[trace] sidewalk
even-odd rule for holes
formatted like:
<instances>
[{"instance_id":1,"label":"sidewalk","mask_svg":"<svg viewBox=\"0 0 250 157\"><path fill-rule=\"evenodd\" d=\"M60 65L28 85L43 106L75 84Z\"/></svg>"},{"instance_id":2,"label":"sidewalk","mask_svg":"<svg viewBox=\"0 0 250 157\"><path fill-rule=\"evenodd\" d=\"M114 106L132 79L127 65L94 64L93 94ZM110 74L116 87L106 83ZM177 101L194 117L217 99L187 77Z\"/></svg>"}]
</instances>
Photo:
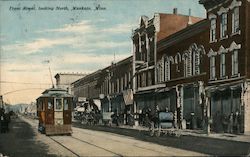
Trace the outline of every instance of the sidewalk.
<instances>
[{"instance_id":1,"label":"sidewalk","mask_svg":"<svg viewBox=\"0 0 250 157\"><path fill-rule=\"evenodd\" d=\"M180 130L181 134L181 135L188 136L202 137L207 138L212 138L225 140L241 142L245 142L250 143L250 135L242 135L244 134L239 135L226 133L210 133L209 135L203 130L191 130L187 129L185 130ZM123 125L121 126L117 126L120 128L129 129L133 129L141 131L147 131L148 129L148 128L140 126L131 126ZM118 127L116 126L111 126L114 127Z\"/></svg>"}]
</instances>

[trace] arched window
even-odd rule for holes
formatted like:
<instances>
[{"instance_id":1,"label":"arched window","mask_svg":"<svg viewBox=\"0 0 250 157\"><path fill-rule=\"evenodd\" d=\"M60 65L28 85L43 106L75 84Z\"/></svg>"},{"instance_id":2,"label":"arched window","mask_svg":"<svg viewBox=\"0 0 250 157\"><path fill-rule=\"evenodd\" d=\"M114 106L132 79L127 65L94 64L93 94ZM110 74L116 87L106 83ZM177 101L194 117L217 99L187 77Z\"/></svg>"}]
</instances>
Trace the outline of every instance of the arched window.
<instances>
[{"instance_id":1,"label":"arched window","mask_svg":"<svg viewBox=\"0 0 250 157\"><path fill-rule=\"evenodd\" d=\"M184 58L183 56L184 62L184 76L187 77L192 75L192 55L190 54L193 54L189 51L186 51L184 54Z\"/></svg>"},{"instance_id":2,"label":"arched window","mask_svg":"<svg viewBox=\"0 0 250 157\"><path fill-rule=\"evenodd\" d=\"M165 81L171 80L170 79L170 64L171 66L170 61L168 57L165 57Z\"/></svg>"},{"instance_id":3,"label":"arched window","mask_svg":"<svg viewBox=\"0 0 250 157\"><path fill-rule=\"evenodd\" d=\"M196 46L196 48L192 49L193 61L193 75L197 75L200 74L200 55L201 55L199 50Z\"/></svg>"}]
</instances>

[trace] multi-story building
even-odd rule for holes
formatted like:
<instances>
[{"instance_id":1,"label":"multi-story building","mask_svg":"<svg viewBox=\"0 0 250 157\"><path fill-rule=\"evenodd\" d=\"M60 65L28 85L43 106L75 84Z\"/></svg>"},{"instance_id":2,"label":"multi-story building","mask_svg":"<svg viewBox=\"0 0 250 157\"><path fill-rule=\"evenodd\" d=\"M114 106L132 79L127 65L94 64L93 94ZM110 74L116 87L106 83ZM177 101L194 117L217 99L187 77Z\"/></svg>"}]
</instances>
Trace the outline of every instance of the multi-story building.
<instances>
[{"instance_id":1,"label":"multi-story building","mask_svg":"<svg viewBox=\"0 0 250 157\"><path fill-rule=\"evenodd\" d=\"M159 90L166 87L166 84L160 82L158 77L157 60L157 49L160 41L165 38L203 19L190 16L181 15L177 14L177 9L174 9L174 14L168 14L156 13L152 19L147 18L149 17L143 16L140 19L139 28L133 31L132 35L133 47L133 84L134 82L133 90L135 94L134 112L141 114L146 108L151 108L151 111L155 111L157 105L160 109L165 104L164 95L160 94Z\"/></svg>"},{"instance_id":2,"label":"multi-story building","mask_svg":"<svg viewBox=\"0 0 250 157\"><path fill-rule=\"evenodd\" d=\"M71 83L72 83L77 80L85 76L87 74L77 73L58 73L55 75L56 83L56 87L61 88L67 90L68 90L69 93L71 93Z\"/></svg>"},{"instance_id":3,"label":"multi-story building","mask_svg":"<svg viewBox=\"0 0 250 157\"><path fill-rule=\"evenodd\" d=\"M221 0L217 1L213 0L200 0L200 3L203 4L207 11L207 18L210 22L209 36L207 34L208 42L207 53L209 64L207 71L208 77L209 77L206 89L208 98L209 105L211 108L211 115L214 120L212 127L217 131L230 132L230 124L232 120L231 114L235 116L237 111L238 117L237 121L240 123L239 130L240 132L249 133L250 131L250 57L249 59L250 53L250 0Z\"/></svg>"},{"instance_id":4,"label":"multi-story building","mask_svg":"<svg viewBox=\"0 0 250 157\"><path fill-rule=\"evenodd\" d=\"M79 97L87 99L99 99L100 90L99 81L100 78L102 73L101 72L103 71L99 70L95 72L94 72L83 77L79 79L72 83L71 84L72 88L72 92L75 98L79 98Z\"/></svg>"},{"instance_id":5,"label":"multi-story building","mask_svg":"<svg viewBox=\"0 0 250 157\"><path fill-rule=\"evenodd\" d=\"M156 103L161 111L166 108L175 114L175 119L176 127L178 126L181 128L188 128L192 129L203 128L204 124L205 118L204 112L206 111L205 105L204 92L204 87L207 81L206 68L208 65L207 60L206 51L205 47L207 47L208 41L206 36L209 35L209 21L205 19L190 26L185 28L178 32L173 34L158 42L156 64L156 71L157 75L156 84L162 84L165 88L160 88L157 95L158 95Z\"/></svg>"},{"instance_id":6,"label":"multi-story building","mask_svg":"<svg viewBox=\"0 0 250 157\"><path fill-rule=\"evenodd\" d=\"M116 63L113 63L109 66L105 68L92 73L72 83L73 90L72 88L73 93L76 98L80 97L89 100L94 100L94 102L98 100L101 102L101 108L102 112L113 112L125 116L132 110L133 99L132 86L132 56L127 58Z\"/></svg>"},{"instance_id":7,"label":"multi-story building","mask_svg":"<svg viewBox=\"0 0 250 157\"><path fill-rule=\"evenodd\" d=\"M123 118L120 119L124 119L125 124L128 122L126 116L131 113L133 108L132 103L133 105L133 99L132 84L133 86L132 77L132 56L129 57L116 63L112 63L111 66L107 67L102 70L103 72L103 76L101 81L102 83L100 87L101 91L102 99L101 98L102 104L102 111L105 112L113 112Z\"/></svg>"}]
</instances>

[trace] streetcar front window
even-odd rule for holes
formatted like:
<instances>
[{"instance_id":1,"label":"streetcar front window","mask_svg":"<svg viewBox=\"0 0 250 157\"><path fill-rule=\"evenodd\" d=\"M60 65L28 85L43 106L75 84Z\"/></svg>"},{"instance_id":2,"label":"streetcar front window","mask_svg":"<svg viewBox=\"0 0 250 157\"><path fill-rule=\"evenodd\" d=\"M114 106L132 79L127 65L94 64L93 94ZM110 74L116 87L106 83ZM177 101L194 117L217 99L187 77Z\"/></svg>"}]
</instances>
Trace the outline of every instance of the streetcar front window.
<instances>
[{"instance_id":1,"label":"streetcar front window","mask_svg":"<svg viewBox=\"0 0 250 157\"><path fill-rule=\"evenodd\" d=\"M64 110L68 110L69 106L69 102L68 99L64 99Z\"/></svg>"},{"instance_id":2,"label":"streetcar front window","mask_svg":"<svg viewBox=\"0 0 250 157\"><path fill-rule=\"evenodd\" d=\"M53 99L49 98L48 101L48 108L49 110L53 110Z\"/></svg>"},{"instance_id":3,"label":"streetcar front window","mask_svg":"<svg viewBox=\"0 0 250 157\"><path fill-rule=\"evenodd\" d=\"M55 108L56 106L55 110L62 110L62 99L56 99L56 105Z\"/></svg>"}]
</instances>

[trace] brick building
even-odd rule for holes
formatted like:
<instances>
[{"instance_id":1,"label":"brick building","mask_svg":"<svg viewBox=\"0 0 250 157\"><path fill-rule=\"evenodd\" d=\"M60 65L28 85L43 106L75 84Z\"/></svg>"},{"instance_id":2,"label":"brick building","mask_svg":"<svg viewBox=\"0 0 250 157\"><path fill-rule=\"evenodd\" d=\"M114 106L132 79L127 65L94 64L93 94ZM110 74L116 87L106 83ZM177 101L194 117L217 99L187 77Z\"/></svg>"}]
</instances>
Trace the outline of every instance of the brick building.
<instances>
[{"instance_id":1,"label":"brick building","mask_svg":"<svg viewBox=\"0 0 250 157\"><path fill-rule=\"evenodd\" d=\"M209 35L209 21L205 19L190 26L174 34L173 34L158 42L157 52L156 67L157 77L156 82L159 84L163 84L165 88L161 88L158 92L159 98L156 103L158 105L160 110L167 108L175 114L175 119L176 127L194 129L200 128L200 129L204 127L204 114L205 110L204 89L207 81L206 68L208 66L206 52L205 48L208 42L207 37L205 36Z\"/></svg>"},{"instance_id":2,"label":"brick building","mask_svg":"<svg viewBox=\"0 0 250 157\"><path fill-rule=\"evenodd\" d=\"M132 110L133 99L132 86L132 56L127 58L116 63L112 63L111 66L104 68L102 71L103 74L100 86L101 91L100 93L102 96L102 108L103 112L111 112L109 111L116 113L122 117L121 119L125 118L126 120L126 115L130 113Z\"/></svg>"},{"instance_id":3,"label":"brick building","mask_svg":"<svg viewBox=\"0 0 250 157\"><path fill-rule=\"evenodd\" d=\"M209 34L207 37L209 41L207 49L207 53L209 64L207 71L208 77L208 83L206 89L208 100L209 109L211 109L211 118L215 121L212 125L212 130L220 132L232 132L230 124L232 120L230 120L230 116L231 112L235 123L236 112L240 113L237 120L240 125L238 131L246 133L250 133L250 91L249 87L250 69L250 39L249 41L250 33L250 4L249 0L221 0L217 1L211 0L200 0L200 3L203 4L207 11L207 18L210 22Z\"/></svg>"},{"instance_id":4,"label":"brick building","mask_svg":"<svg viewBox=\"0 0 250 157\"><path fill-rule=\"evenodd\" d=\"M90 74L72 83L73 90L72 88L73 93L76 98L80 97L84 97L88 100L101 101L101 108L102 112L113 112L118 114L123 117L127 115L132 109L133 100L132 85L132 56L127 58L116 63L113 63L109 66L97 71Z\"/></svg>"},{"instance_id":5,"label":"brick building","mask_svg":"<svg viewBox=\"0 0 250 157\"><path fill-rule=\"evenodd\" d=\"M133 45L133 77L134 75L133 84L134 82L133 90L135 94L134 111L136 113L142 114L146 109L150 108L153 113L158 105L161 110L166 107L166 98L162 92L166 86L166 84L159 81L158 70L157 66L158 48L160 41L185 28L203 19L190 16L181 15L177 14L177 9L174 9L174 14L168 14L156 13L152 19L150 19L144 15L140 19L139 28L133 31L132 35Z\"/></svg>"},{"instance_id":6,"label":"brick building","mask_svg":"<svg viewBox=\"0 0 250 157\"><path fill-rule=\"evenodd\" d=\"M182 128L211 130L217 132L231 132L230 127L230 114L233 113L233 119L238 121L233 130L246 133L250 133L250 39L250 4L249 0L199 0L207 10L207 18L203 19L190 16L178 15L176 8L173 14L164 14L156 13L152 19L142 15L140 19L139 27L132 32L133 50L133 56L127 58L95 72L73 83L75 95L94 99L100 99L102 103L102 112L115 112L123 116L124 120L127 113L131 113L135 115L135 119L142 125L141 116L149 107L153 113L157 110L169 110L175 114L175 127Z\"/></svg>"}]
</instances>

